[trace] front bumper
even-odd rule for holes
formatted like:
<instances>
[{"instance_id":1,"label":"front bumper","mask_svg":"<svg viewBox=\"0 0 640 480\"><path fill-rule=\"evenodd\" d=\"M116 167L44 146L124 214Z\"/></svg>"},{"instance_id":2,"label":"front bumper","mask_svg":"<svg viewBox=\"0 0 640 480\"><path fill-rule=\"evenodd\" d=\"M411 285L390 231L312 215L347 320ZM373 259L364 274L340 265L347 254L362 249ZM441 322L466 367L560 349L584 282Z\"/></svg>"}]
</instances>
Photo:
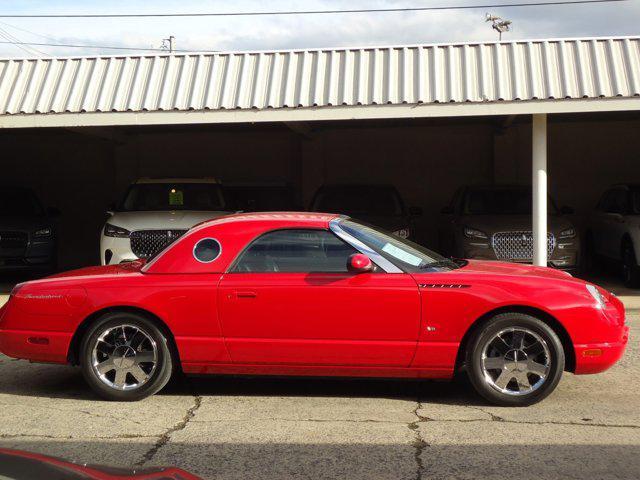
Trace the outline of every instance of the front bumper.
<instances>
[{"instance_id":1,"label":"front bumper","mask_svg":"<svg viewBox=\"0 0 640 480\"><path fill-rule=\"evenodd\" d=\"M55 269L56 265L56 244L55 239L36 240L30 239L22 251L4 250L0 247L0 271L4 272L35 271L50 271Z\"/></svg>"},{"instance_id":2,"label":"front bumper","mask_svg":"<svg viewBox=\"0 0 640 480\"><path fill-rule=\"evenodd\" d=\"M118 264L123 262L137 260L138 258L133 252L131 248L131 242L129 238L110 237L103 235L101 236L100 247L100 257L102 265L113 264Z\"/></svg>"},{"instance_id":3,"label":"front bumper","mask_svg":"<svg viewBox=\"0 0 640 480\"><path fill-rule=\"evenodd\" d=\"M586 344L574 345L576 360L576 365L575 374L593 374L602 372L612 367L623 355L629 340L629 327L624 325L621 329L621 337L619 341L611 342Z\"/></svg>"}]
</instances>

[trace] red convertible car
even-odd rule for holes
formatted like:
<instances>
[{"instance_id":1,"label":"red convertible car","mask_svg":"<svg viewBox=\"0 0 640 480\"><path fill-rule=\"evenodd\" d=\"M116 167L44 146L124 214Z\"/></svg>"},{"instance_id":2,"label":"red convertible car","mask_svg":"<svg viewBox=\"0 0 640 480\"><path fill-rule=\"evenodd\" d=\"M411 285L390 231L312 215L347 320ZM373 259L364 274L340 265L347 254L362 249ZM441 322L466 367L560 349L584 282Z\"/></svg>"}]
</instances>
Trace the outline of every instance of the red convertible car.
<instances>
[{"instance_id":1,"label":"red convertible car","mask_svg":"<svg viewBox=\"0 0 640 480\"><path fill-rule=\"evenodd\" d=\"M176 371L192 374L245 374L392 377L450 379L457 370L466 370L473 386L489 401L503 405L527 405L543 399L556 387L564 370L580 374L603 372L621 357L629 337L623 306L615 296L600 288L553 269L487 261L451 261L412 242L343 216L314 213L259 213L226 216L198 225L152 259L109 266L87 268L17 285L0 313L0 350L9 356L37 361L79 365L89 385L102 397L115 400L137 400L160 391Z\"/></svg>"}]
</instances>

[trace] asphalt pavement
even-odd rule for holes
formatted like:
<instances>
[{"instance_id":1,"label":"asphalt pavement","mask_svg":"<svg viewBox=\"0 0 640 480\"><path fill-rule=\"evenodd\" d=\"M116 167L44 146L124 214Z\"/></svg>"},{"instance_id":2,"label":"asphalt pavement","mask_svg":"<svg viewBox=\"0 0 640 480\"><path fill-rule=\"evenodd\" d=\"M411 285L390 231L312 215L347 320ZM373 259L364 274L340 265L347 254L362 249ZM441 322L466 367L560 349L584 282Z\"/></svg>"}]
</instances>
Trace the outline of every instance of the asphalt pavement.
<instances>
[{"instance_id":1,"label":"asphalt pavement","mask_svg":"<svg viewBox=\"0 0 640 480\"><path fill-rule=\"evenodd\" d=\"M195 378L173 384L160 394L137 403L102 402L87 389L77 368L35 364L0 356L0 446L40 452L82 462L120 466L175 465L209 479L445 479L453 478L476 479L501 478L640 479L640 364L639 360L640 315L632 313L628 319L632 329L630 347L621 362L605 374L589 376L565 375L556 392L539 405L518 409L490 407L464 383L435 382L215 377Z\"/></svg>"}]
</instances>

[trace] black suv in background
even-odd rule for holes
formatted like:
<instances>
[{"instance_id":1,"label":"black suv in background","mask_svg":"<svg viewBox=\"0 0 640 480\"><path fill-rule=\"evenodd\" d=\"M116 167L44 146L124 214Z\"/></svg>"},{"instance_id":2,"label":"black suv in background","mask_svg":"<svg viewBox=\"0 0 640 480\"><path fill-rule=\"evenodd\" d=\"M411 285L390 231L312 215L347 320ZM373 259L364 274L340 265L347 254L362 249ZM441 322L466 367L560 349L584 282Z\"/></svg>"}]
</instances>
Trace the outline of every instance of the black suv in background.
<instances>
[{"instance_id":1,"label":"black suv in background","mask_svg":"<svg viewBox=\"0 0 640 480\"><path fill-rule=\"evenodd\" d=\"M57 259L57 245L56 230L53 218L59 215L59 211L53 208L45 209L32 190L27 188L4 186L0 186L0 272L23 272L46 273L56 269Z\"/></svg>"},{"instance_id":2,"label":"black suv in background","mask_svg":"<svg viewBox=\"0 0 640 480\"><path fill-rule=\"evenodd\" d=\"M406 207L399 193L393 185L369 185L357 184L355 185L323 185L316 193L311 203L309 211L345 214L351 217L380 227L400 237L415 240L414 217L422 214L422 210L417 207Z\"/></svg>"}]
</instances>

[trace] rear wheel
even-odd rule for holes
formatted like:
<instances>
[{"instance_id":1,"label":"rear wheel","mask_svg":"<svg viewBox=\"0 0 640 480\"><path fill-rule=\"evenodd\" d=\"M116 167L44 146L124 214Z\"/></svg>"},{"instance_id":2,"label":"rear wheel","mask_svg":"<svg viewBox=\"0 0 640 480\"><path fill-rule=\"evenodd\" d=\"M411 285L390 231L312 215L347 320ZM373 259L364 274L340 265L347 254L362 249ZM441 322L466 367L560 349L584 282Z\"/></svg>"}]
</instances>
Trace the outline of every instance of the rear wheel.
<instances>
[{"instance_id":1,"label":"rear wheel","mask_svg":"<svg viewBox=\"0 0 640 480\"><path fill-rule=\"evenodd\" d=\"M632 288L637 288L640 284L640 269L637 263L637 259L633 245L629 240L626 240L622 247L622 273L625 286Z\"/></svg>"},{"instance_id":2,"label":"rear wheel","mask_svg":"<svg viewBox=\"0 0 640 480\"><path fill-rule=\"evenodd\" d=\"M81 346L81 365L84 378L97 394L108 400L131 401L139 400L154 394L163 388L171 377L173 370L173 363L166 336L154 323L144 316L127 312L116 312L103 315L90 327L83 339Z\"/></svg>"},{"instance_id":3,"label":"rear wheel","mask_svg":"<svg viewBox=\"0 0 640 480\"><path fill-rule=\"evenodd\" d=\"M479 329L472 337L467 352L467 362L469 379L479 394L492 403L503 406L526 406L541 401L555 389L563 373L565 361L564 351L560 340L554 331L544 322L534 316L518 313L507 313L497 315Z\"/></svg>"}]
</instances>

